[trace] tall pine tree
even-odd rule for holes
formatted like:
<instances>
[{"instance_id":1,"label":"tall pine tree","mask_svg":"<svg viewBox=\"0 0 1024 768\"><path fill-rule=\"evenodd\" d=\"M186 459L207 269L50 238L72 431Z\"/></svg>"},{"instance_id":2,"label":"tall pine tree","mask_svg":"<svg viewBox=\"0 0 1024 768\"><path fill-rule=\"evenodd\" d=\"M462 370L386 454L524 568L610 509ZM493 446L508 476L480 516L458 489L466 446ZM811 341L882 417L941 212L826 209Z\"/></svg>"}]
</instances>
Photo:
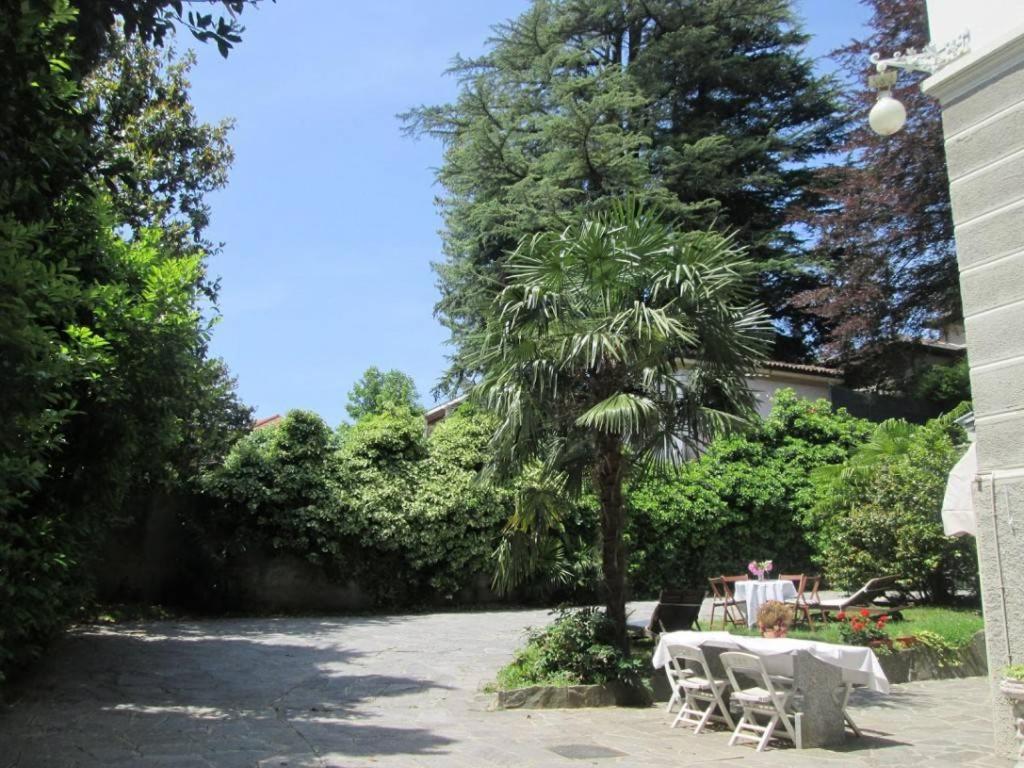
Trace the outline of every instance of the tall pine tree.
<instances>
[{"instance_id":1,"label":"tall pine tree","mask_svg":"<svg viewBox=\"0 0 1024 768\"><path fill-rule=\"evenodd\" d=\"M873 133L867 125L867 114L877 95L867 87L867 77L875 70L868 57L875 51L887 56L910 47L921 49L929 40L925 0L863 0L872 10L869 35L834 53L848 74L843 163L823 170L819 181L828 203L807 219L817 238L815 251L818 266L826 278L822 287L800 294L794 302L830 326L823 351L842 360L851 383L899 388L908 369L906 340L962 315L939 105L920 91L921 74L901 73L895 95L907 106L908 120L902 132L884 138Z\"/></svg>"},{"instance_id":2,"label":"tall pine tree","mask_svg":"<svg viewBox=\"0 0 1024 768\"><path fill-rule=\"evenodd\" d=\"M504 257L523 234L561 228L628 192L639 193L687 226L732 230L762 268L760 297L770 309L780 333L775 355L800 359L816 339L818 319L797 312L787 303L794 293L816 285L814 276L796 271L800 242L788 225L791 211L814 206L807 197L808 161L831 148L835 110L832 83L816 75L802 48L806 41L788 0L539 0L518 18L495 27L488 52L477 60L457 58L451 71L460 79L460 94L453 104L414 109L404 116L409 134L440 137L446 149L438 177L447 193L438 201L443 213L445 260L436 266L442 295L435 311L451 332L456 351L443 389L456 390L472 372L463 363L483 306L502 285Z\"/></svg>"}]
</instances>

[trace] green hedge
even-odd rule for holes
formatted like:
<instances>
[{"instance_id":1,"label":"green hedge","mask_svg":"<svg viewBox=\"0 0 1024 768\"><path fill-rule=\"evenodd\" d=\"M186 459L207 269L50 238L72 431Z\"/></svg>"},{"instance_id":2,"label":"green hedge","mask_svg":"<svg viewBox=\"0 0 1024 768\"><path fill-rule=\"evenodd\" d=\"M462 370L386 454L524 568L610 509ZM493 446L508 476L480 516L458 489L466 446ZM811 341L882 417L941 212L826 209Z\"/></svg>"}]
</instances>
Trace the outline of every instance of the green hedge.
<instances>
[{"instance_id":1,"label":"green hedge","mask_svg":"<svg viewBox=\"0 0 1024 768\"><path fill-rule=\"evenodd\" d=\"M833 412L828 402L802 400L788 389L777 392L771 416L744 434L719 439L698 459L683 466L679 472L652 477L631 489L630 498L632 513L628 533L631 550L630 579L636 596L652 598L663 585L704 584L707 575L741 573L751 559L773 559L780 569L800 571L810 568L812 552L806 536L804 513L815 497L810 474L817 466L841 462L871 433L869 424L842 411Z\"/></svg>"},{"instance_id":2,"label":"green hedge","mask_svg":"<svg viewBox=\"0 0 1024 768\"><path fill-rule=\"evenodd\" d=\"M820 467L845 465L874 435L877 426L785 390L776 393L771 416L745 433L722 438L677 471L649 477L629 488L629 578L635 598L650 598L667 585L703 584L710 574L742 572L751 559L773 558L780 571L823 571L832 585L851 588L868 576L894 572L929 595L942 598L974 572L967 544L942 537L938 511L946 473L959 452L948 427L935 423L920 429L914 450L873 475L871 483L822 485ZM292 411L278 426L251 434L236 445L223 466L206 475L205 490L221 506L217 518L226 553L255 545L306 557L340 579L354 579L383 606L437 598L455 600L492 576L494 550L513 508L518 484L500 487L481 482L493 420L465 405L424 436L422 417L405 407L388 407L334 433L314 414ZM596 546L598 527L593 505L566 506L559 543L522 597L592 598L597 592Z\"/></svg>"}]
</instances>

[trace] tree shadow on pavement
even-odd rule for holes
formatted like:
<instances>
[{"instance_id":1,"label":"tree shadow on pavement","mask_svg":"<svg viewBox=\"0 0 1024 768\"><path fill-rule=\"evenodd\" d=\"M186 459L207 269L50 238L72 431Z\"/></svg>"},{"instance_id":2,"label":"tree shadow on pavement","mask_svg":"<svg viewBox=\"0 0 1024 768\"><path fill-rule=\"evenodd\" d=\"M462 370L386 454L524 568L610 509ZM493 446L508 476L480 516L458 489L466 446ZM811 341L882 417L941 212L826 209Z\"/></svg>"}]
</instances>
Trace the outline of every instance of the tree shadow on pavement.
<instances>
[{"instance_id":1,"label":"tree shadow on pavement","mask_svg":"<svg viewBox=\"0 0 1024 768\"><path fill-rule=\"evenodd\" d=\"M444 753L455 740L414 724L416 714L450 688L422 675L369 673L360 651L336 646L322 633L297 634L287 625L233 623L219 625L159 622L133 626L81 629L58 644L36 672L20 681L0 713L1 766L168 764L257 765L328 765L323 756L415 755ZM374 726L371 721L401 707L411 727Z\"/></svg>"}]
</instances>

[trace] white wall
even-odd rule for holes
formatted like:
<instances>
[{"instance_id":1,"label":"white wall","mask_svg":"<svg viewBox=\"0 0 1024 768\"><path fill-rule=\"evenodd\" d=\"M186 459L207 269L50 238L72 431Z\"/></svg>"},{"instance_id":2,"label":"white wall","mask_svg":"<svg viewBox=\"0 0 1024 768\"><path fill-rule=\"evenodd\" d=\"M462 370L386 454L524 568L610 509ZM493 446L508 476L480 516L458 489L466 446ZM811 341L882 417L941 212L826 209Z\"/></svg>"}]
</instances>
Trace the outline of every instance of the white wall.
<instances>
[{"instance_id":1,"label":"white wall","mask_svg":"<svg viewBox=\"0 0 1024 768\"><path fill-rule=\"evenodd\" d=\"M767 418L771 411L773 397L776 391L785 388L792 389L801 399L815 400L823 398L831 402L829 382L825 379L817 380L789 377L772 371L764 376L747 378L751 389L757 396L757 409L762 418Z\"/></svg>"},{"instance_id":2,"label":"white wall","mask_svg":"<svg viewBox=\"0 0 1024 768\"><path fill-rule=\"evenodd\" d=\"M971 35L971 53L981 53L1006 36L1016 28L1024 26L1024 0L927 0L931 42L940 47L968 29ZM882 52L884 57L894 52Z\"/></svg>"}]
</instances>

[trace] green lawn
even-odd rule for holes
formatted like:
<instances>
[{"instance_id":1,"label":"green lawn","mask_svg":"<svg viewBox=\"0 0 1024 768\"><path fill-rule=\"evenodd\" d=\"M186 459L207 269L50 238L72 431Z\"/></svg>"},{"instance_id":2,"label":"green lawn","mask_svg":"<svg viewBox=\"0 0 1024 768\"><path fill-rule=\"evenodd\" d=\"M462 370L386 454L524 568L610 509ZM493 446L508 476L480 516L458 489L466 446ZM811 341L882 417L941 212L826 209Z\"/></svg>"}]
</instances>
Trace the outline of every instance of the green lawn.
<instances>
[{"instance_id":1,"label":"green lawn","mask_svg":"<svg viewBox=\"0 0 1024 768\"><path fill-rule=\"evenodd\" d=\"M976 633L984 628L983 619L979 610L936 607L915 607L902 610L903 621L890 621L885 630L892 638L908 636L927 630L938 634L954 646L959 647L967 644ZM826 625L815 619L815 629L812 633L804 626L791 629L789 637L818 640L833 643L841 643L837 622L832 622ZM755 628L740 627L728 629L735 634L758 635L759 631Z\"/></svg>"}]
</instances>

